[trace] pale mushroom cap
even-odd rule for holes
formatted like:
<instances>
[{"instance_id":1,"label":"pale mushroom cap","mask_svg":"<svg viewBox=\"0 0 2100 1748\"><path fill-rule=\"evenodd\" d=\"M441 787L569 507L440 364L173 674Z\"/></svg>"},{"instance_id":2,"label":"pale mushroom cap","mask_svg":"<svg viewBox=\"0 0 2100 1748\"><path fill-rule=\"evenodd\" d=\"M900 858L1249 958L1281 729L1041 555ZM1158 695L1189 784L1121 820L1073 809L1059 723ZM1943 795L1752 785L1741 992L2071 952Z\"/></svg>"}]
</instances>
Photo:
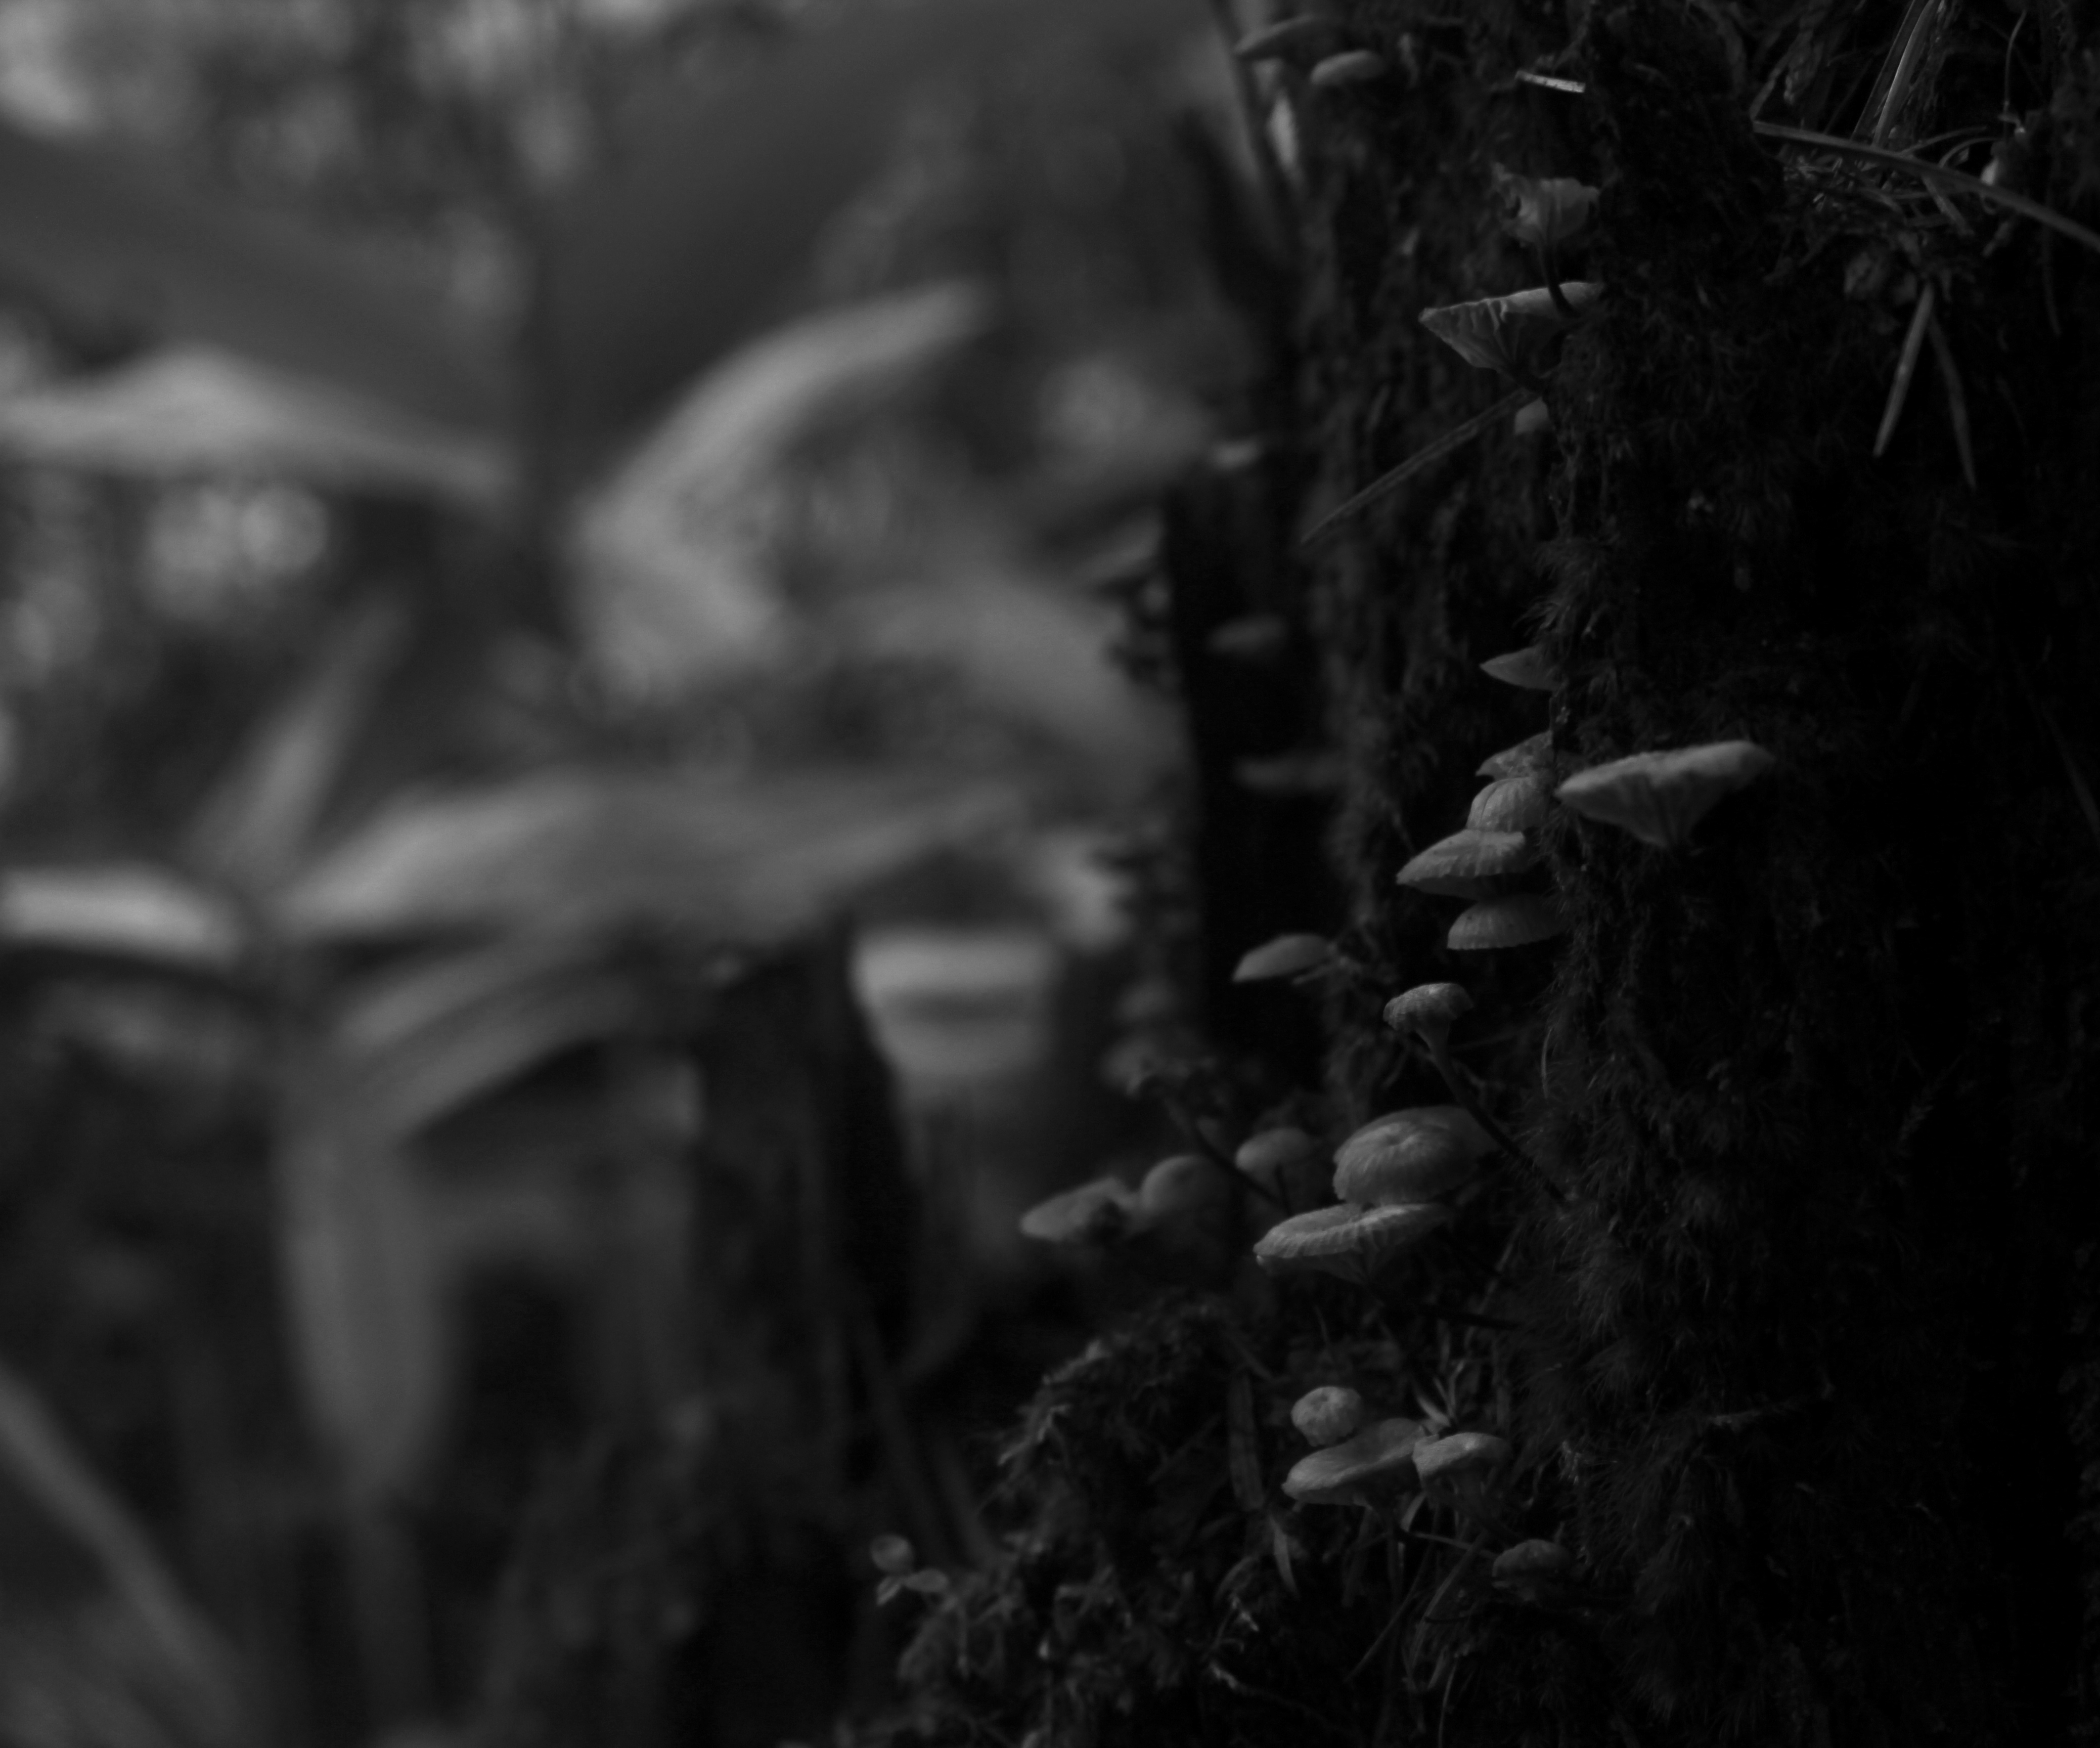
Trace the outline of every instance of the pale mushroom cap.
<instances>
[{"instance_id":1,"label":"pale mushroom cap","mask_svg":"<svg viewBox=\"0 0 2100 1748\"><path fill-rule=\"evenodd\" d=\"M1430 892L1471 897L1475 883L1522 872L1537 862L1537 849L1520 832L1465 830L1438 841L1412 858L1396 876L1397 883Z\"/></svg>"},{"instance_id":2,"label":"pale mushroom cap","mask_svg":"<svg viewBox=\"0 0 2100 1748\"><path fill-rule=\"evenodd\" d=\"M1427 310L1419 317L1423 325L1471 364L1515 375L1523 370L1554 335L1579 324L1601 296L1603 285L1592 282L1566 282L1561 292L1576 312L1573 319L1561 313L1546 288L1536 288L1503 296Z\"/></svg>"},{"instance_id":3,"label":"pale mushroom cap","mask_svg":"<svg viewBox=\"0 0 2100 1748\"><path fill-rule=\"evenodd\" d=\"M1220 1166L1200 1154L1184 1154L1168 1157L1153 1166L1142 1181L1136 1198L1136 1210L1141 1220L1150 1222L1196 1212L1221 1203L1234 1187Z\"/></svg>"},{"instance_id":4,"label":"pale mushroom cap","mask_svg":"<svg viewBox=\"0 0 2100 1748\"><path fill-rule=\"evenodd\" d=\"M1467 823L1469 829L1490 832L1527 832L1544 826L1550 810L1552 791L1544 772L1533 770L1497 779L1479 792L1470 806Z\"/></svg>"},{"instance_id":5,"label":"pale mushroom cap","mask_svg":"<svg viewBox=\"0 0 2100 1748\"><path fill-rule=\"evenodd\" d=\"M1357 1392L1344 1386L1331 1385L1317 1387L1299 1399L1290 1411L1293 1425L1314 1447L1327 1448L1350 1438L1362 1425L1365 1412L1365 1401Z\"/></svg>"},{"instance_id":6,"label":"pale mushroom cap","mask_svg":"<svg viewBox=\"0 0 2100 1748\"><path fill-rule=\"evenodd\" d=\"M1507 1466L1511 1454L1507 1442L1494 1435L1475 1432L1461 1432L1421 1443L1413 1454L1424 1488L1446 1485L1468 1476L1484 1477Z\"/></svg>"},{"instance_id":7,"label":"pale mushroom cap","mask_svg":"<svg viewBox=\"0 0 2100 1748\"><path fill-rule=\"evenodd\" d=\"M1439 1203L1364 1207L1344 1204L1294 1216L1268 1230L1253 1247L1256 1262L1268 1273L1326 1272L1358 1282L1369 1280L1390 1257L1428 1234L1450 1218L1452 1211Z\"/></svg>"},{"instance_id":8,"label":"pale mushroom cap","mask_svg":"<svg viewBox=\"0 0 2100 1748\"><path fill-rule=\"evenodd\" d=\"M1567 931L1568 924L1559 901L1549 896L1528 894L1489 899L1472 905L1455 920L1445 938L1447 946L1457 951L1485 951L1521 946L1553 938Z\"/></svg>"},{"instance_id":9,"label":"pale mushroom cap","mask_svg":"<svg viewBox=\"0 0 2100 1748\"><path fill-rule=\"evenodd\" d=\"M1330 944L1324 937L1301 933L1278 936L1243 954L1234 970L1233 981L1238 982L1257 981L1293 976L1326 965L1333 956Z\"/></svg>"},{"instance_id":10,"label":"pale mushroom cap","mask_svg":"<svg viewBox=\"0 0 2100 1748\"><path fill-rule=\"evenodd\" d=\"M1268 1180L1290 1166L1311 1157L1319 1150L1318 1141L1302 1129L1287 1126L1266 1130L1246 1140L1234 1153L1234 1165L1241 1171L1259 1179Z\"/></svg>"},{"instance_id":11,"label":"pale mushroom cap","mask_svg":"<svg viewBox=\"0 0 2100 1748\"><path fill-rule=\"evenodd\" d=\"M1053 1196L1029 1209L1021 1218L1018 1228L1025 1236L1054 1244L1079 1246L1105 1245L1124 1235L1136 1210L1136 1197L1118 1178L1105 1176Z\"/></svg>"},{"instance_id":12,"label":"pale mushroom cap","mask_svg":"<svg viewBox=\"0 0 2100 1748\"><path fill-rule=\"evenodd\" d=\"M1337 1150L1334 1193L1344 1202L1370 1207L1411 1205L1429 1202L1471 1179L1477 1162L1494 1144L1474 1119L1458 1107L1427 1107L1391 1114L1358 1130Z\"/></svg>"},{"instance_id":13,"label":"pale mushroom cap","mask_svg":"<svg viewBox=\"0 0 2100 1748\"><path fill-rule=\"evenodd\" d=\"M1313 66L1308 78L1315 88L1325 90L1370 82L1383 77L1388 69L1383 58L1367 50L1352 50L1325 58Z\"/></svg>"},{"instance_id":14,"label":"pale mushroom cap","mask_svg":"<svg viewBox=\"0 0 2100 1748\"><path fill-rule=\"evenodd\" d=\"M1425 1430L1414 1421L1396 1418L1374 1423L1345 1441L1300 1458L1282 1483L1286 1494L1302 1504L1352 1504L1381 1493L1398 1493L1412 1490L1418 1484L1412 1454Z\"/></svg>"},{"instance_id":15,"label":"pale mushroom cap","mask_svg":"<svg viewBox=\"0 0 2100 1748\"><path fill-rule=\"evenodd\" d=\"M1487 659L1480 664L1482 671L1498 680L1518 688L1551 692L1560 689L1563 680L1540 647L1532 646Z\"/></svg>"},{"instance_id":16,"label":"pale mushroom cap","mask_svg":"<svg viewBox=\"0 0 2100 1748\"><path fill-rule=\"evenodd\" d=\"M1560 1543L1549 1539L1531 1539L1517 1544L1497 1556L1491 1567L1490 1578L1498 1583L1557 1577L1572 1566L1572 1556Z\"/></svg>"},{"instance_id":17,"label":"pale mushroom cap","mask_svg":"<svg viewBox=\"0 0 2100 1748\"><path fill-rule=\"evenodd\" d=\"M1473 1009L1474 1003L1464 987L1449 982L1419 986L1392 999L1383 1010L1383 1022L1393 1030L1412 1029L1427 1037L1447 1034L1451 1024Z\"/></svg>"},{"instance_id":18,"label":"pale mushroom cap","mask_svg":"<svg viewBox=\"0 0 2100 1748\"><path fill-rule=\"evenodd\" d=\"M1722 799L1767 772L1776 762L1772 755L1750 740L1734 740L1668 751L1639 753L1580 772L1560 784L1557 794L1568 807L1586 818L1621 828L1645 843L1665 849L1684 842L1700 820Z\"/></svg>"},{"instance_id":19,"label":"pale mushroom cap","mask_svg":"<svg viewBox=\"0 0 2100 1748\"><path fill-rule=\"evenodd\" d=\"M1514 174L1498 165L1492 169L1495 191L1509 205L1504 228L1513 239L1529 248L1551 248L1578 235L1586 227L1599 195L1599 189L1570 178L1535 179Z\"/></svg>"},{"instance_id":20,"label":"pale mushroom cap","mask_svg":"<svg viewBox=\"0 0 2100 1748\"><path fill-rule=\"evenodd\" d=\"M1551 731L1545 731L1489 756L1478 768L1476 775L1493 779L1503 779L1534 770L1542 771L1551 762Z\"/></svg>"}]
</instances>

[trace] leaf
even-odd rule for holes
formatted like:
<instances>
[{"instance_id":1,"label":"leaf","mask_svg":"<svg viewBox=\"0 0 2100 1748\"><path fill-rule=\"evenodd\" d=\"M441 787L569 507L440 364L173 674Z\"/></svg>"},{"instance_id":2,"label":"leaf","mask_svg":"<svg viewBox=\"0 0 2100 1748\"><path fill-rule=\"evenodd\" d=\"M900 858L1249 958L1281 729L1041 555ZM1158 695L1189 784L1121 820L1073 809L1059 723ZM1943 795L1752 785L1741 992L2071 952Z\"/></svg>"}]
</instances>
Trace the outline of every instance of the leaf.
<instances>
[{"instance_id":1,"label":"leaf","mask_svg":"<svg viewBox=\"0 0 2100 1748\"><path fill-rule=\"evenodd\" d=\"M65 380L0 403L0 448L21 461L105 474L161 479L222 475L292 479L321 488L357 494L428 498L487 512L501 505L510 489L513 467L505 446L333 386L217 350L188 347L161 351L107 372Z\"/></svg>"},{"instance_id":2,"label":"leaf","mask_svg":"<svg viewBox=\"0 0 2100 1748\"><path fill-rule=\"evenodd\" d=\"M506 372L485 338L461 331L436 305L412 298L382 280L364 254L317 231L185 188L164 167L110 148L42 140L0 125L0 267L86 324L120 335L201 343L452 429L488 434L506 427L512 392Z\"/></svg>"}]
</instances>

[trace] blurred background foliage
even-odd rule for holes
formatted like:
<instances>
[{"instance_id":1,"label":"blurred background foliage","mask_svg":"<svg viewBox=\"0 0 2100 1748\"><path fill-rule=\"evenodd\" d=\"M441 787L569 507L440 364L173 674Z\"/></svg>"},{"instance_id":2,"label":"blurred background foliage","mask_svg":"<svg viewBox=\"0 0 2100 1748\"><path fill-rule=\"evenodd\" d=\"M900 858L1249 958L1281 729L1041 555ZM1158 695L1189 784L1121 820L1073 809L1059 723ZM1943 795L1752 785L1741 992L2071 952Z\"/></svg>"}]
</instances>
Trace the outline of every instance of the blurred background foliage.
<instances>
[{"instance_id":1,"label":"blurred background foliage","mask_svg":"<svg viewBox=\"0 0 2100 1748\"><path fill-rule=\"evenodd\" d=\"M1110 657L1119 619L1102 591L1145 555L1151 496L1212 443L1246 377L1250 338L1203 273L1204 189L1245 170L1219 43L1187 4L933 0L887 7L662 0L9 0L0 5L0 1733L22 1743L335 1743L501 1720L498 1734L773 1743L880 1687L893 1654L856 1562L869 1533L902 1526L933 1558L972 1548L978 1477L959 1427L1069 1339L1012 1238L1013 1214L1057 1181L1142 1144L1142 1119L1099 1073L1135 962L1114 855L1170 817L1180 756L1167 706Z\"/></svg>"}]
</instances>

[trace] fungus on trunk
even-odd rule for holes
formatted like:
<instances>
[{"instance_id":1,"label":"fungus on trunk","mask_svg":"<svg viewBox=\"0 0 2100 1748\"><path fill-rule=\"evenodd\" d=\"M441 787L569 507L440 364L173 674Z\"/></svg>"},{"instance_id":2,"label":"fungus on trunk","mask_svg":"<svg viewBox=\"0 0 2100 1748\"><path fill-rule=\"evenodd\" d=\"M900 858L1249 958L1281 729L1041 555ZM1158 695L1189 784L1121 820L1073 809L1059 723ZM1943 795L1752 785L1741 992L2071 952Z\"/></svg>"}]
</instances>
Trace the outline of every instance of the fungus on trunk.
<instances>
[{"instance_id":1,"label":"fungus on trunk","mask_svg":"<svg viewBox=\"0 0 2100 1748\"><path fill-rule=\"evenodd\" d=\"M1243 954L1235 967L1233 981L1243 982L1300 977L1324 969L1333 959L1332 947L1326 938L1300 933L1280 935Z\"/></svg>"},{"instance_id":2,"label":"fungus on trunk","mask_svg":"<svg viewBox=\"0 0 2100 1748\"><path fill-rule=\"evenodd\" d=\"M1027 1210L1020 1219L1019 1229L1025 1236L1048 1243L1079 1248L1102 1248L1128 1235L1137 1212L1137 1198L1120 1179L1106 1175L1052 1197Z\"/></svg>"},{"instance_id":3,"label":"fungus on trunk","mask_svg":"<svg viewBox=\"0 0 2100 1748\"><path fill-rule=\"evenodd\" d=\"M1536 848L1520 832L1467 829L1441 839L1413 857L1396 874L1396 883L1445 896L1478 898L1495 890L1493 882L1529 868L1538 859Z\"/></svg>"},{"instance_id":4,"label":"fungus on trunk","mask_svg":"<svg viewBox=\"0 0 2100 1748\"><path fill-rule=\"evenodd\" d=\"M1301 1505L1377 1504L1393 1496L1414 1490L1418 1483L1412 1454L1424 1437L1425 1429L1417 1422L1397 1417L1377 1422L1348 1439L1302 1458L1288 1473L1282 1485L1286 1494Z\"/></svg>"},{"instance_id":5,"label":"fungus on trunk","mask_svg":"<svg viewBox=\"0 0 2100 1748\"><path fill-rule=\"evenodd\" d=\"M1344 1204L1293 1216L1271 1229L1255 1244L1252 1252L1258 1265L1272 1274L1316 1272L1330 1273L1360 1286L1366 1286L1395 1255L1416 1243L1451 1217L1451 1209L1436 1203L1367 1208Z\"/></svg>"},{"instance_id":6,"label":"fungus on trunk","mask_svg":"<svg viewBox=\"0 0 2100 1748\"><path fill-rule=\"evenodd\" d=\"M1552 665L1541 647L1534 645L1488 659L1480 664L1483 672L1502 682L1523 689L1551 692L1559 690L1563 683L1561 676Z\"/></svg>"},{"instance_id":7,"label":"fungus on trunk","mask_svg":"<svg viewBox=\"0 0 2100 1748\"><path fill-rule=\"evenodd\" d=\"M1568 921L1557 898L1546 894L1523 894L1487 899L1472 905L1455 920L1446 936L1446 945L1455 951L1488 951L1524 946L1555 937L1567 931Z\"/></svg>"},{"instance_id":8,"label":"fungus on trunk","mask_svg":"<svg viewBox=\"0 0 2100 1748\"><path fill-rule=\"evenodd\" d=\"M1546 823L1551 800L1551 785L1544 772L1535 769L1500 778L1478 792L1471 806L1467 821L1467 829L1487 832L1522 832L1538 829Z\"/></svg>"},{"instance_id":9,"label":"fungus on trunk","mask_svg":"<svg viewBox=\"0 0 2100 1748\"><path fill-rule=\"evenodd\" d=\"M1325 1449L1351 1438L1361 1427L1365 1412L1365 1401L1357 1391L1342 1385L1319 1386L1300 1397L1290 1411L1293 1425L1314 1447Z\"/></svg>"},{"instance_id":10,"label":"fungus on trunk","mask_svg":"<svg viewBox=\"0 0 2100 1748\"><path fill-rule=\"evenodd\" d=\"M1749 740L1732 740L1679 749L1638 753L1579 773L1562 783L1556 793L1568 807L1586 818L1620 828L1646 844L1668 849L1683 844L1702 818L1723 799L1758 778L1776 763L1773 755Z\"/></svg>"},{"instance_id":11,"label":"fungus on trunk","mask_svg":"<svg viewBox=\"0 0 2100 1748\"><path fill-rule=\"evenodd\" d=\"M1334 1192L1344 1202L1370 1207L1411 1205L1429 1202L1462 1185L1474 1175L1478 1159L1498 1145L1491 1135L1462 1106L1432 1106L1394 1112L1366 1124L1345 1141L1336 1154Z\"/></svg>"}]
</instances>

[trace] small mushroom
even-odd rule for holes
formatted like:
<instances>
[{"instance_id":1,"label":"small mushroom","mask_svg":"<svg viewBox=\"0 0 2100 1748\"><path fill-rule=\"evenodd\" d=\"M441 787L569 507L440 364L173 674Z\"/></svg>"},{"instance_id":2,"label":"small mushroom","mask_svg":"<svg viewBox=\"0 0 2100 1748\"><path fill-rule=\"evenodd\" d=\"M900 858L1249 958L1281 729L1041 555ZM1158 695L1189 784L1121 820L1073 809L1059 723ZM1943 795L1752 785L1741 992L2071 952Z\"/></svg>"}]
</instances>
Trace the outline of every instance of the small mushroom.
<instances>
[{"instance_id":1,"label":"small mushroom","mask_svg":"<svg viewBox=\"0 0 2100 1748\"><path fill-rule=\"evenodd\" d=\"M1304 1131L1292 1126L1281 1126L1255 1134L1242 1143L1233 1158L1237 1169L1272 1187L1280 1174L1293 1165L1314 1156L1320 1150L1317 1141Z\"/></svg>"},{"instance_id":2,"label":"small mushroom","mask_svg":"<svg viewBox=\"0 0 2100 1748\"><path fill-rule=\"evenodd\" d=\"M1397 1416L1377 1422L1348 1438L1299 1459L1282 1484L1286 1494L1301 1505L1370 1503L1414 1490L1418 1484L1412 1454L1423 1439L1425 1429L1417 1422Z\"/></svg>"},{"instance_id":3,"label":"small mushroom","mask_svg":"<svg viewBox=\"0 0 2100 1748\"><path fill-rule=\"evenodd\" d=\"M1361 1426L1366 1412L1364 1400L1357 1392L1344 1386L1330 1385L1317 1387L1299 1398L1290 1411L1293 1426L1316 1448L1330 1447L1352 1437Z\"/></svg>"},{"instance_id":4,"label":"small mushroom","mask_svg":"<svg viewBox=\"0 0 2100 1748\"><path fill-rule=\"evenodd\" d=\"M1236 965L1233 978L1237 983L1299 976L1321 969L1332 960L1332 946L1324 937L1299 933L1280 935L1245 953Z\"/></svg>"},{"instance_id":5,"label":"small mushroom","mask_svg":"<svg viewBox=\"0 0 2100 1748\"><path fill-rule=\"evenodd\" d=\"M1475 1007L1470 994L1459 984L1446 982L1419 986L1390 1000L1383 1011L1383 1023L1395 1031L1413 1031L1435 1054L1445 1048L1452 1025Z\"/></svg>"},{"instance_id":6,"label":"small mushroom","mask_svg":"<svg viewBox=\"0 0 2100 1748\"><path fill-rule=\"evenodd\" d=\"M1493 779L1507 778L1526 771L1543 770L1551 761L1551 731L1542 731L1509 748L1491 755L1478 767L1477 775Z\"/></svg>"},{"instance_id":7,"label":"small mushroom","mask_svg":"<svg viewBox=\"0 0 2100 1748\"><path fill-rule=\"evenodd\" d=\"M1052 1197L1029 1209L1021 1217L1018 1227L1024 1235L1047 1243L1082 1248L1105 1247L1129 1235L1138 1211L1137 1198L1122 1181L1112 1176L1105 1176Z\"/></svg>"},{"instance_id":8,"label":"small mushroom","mask_svg":"<svg viewBox=\"0 0 2100 1748\"><path fill-rule=\"evenodd\" d=\"M1512 435L1521 438L1532 435L1551 429L1551 411L1544 398L1533 399L1519 408L1512 417L1511 428Z\"/></svg>"},{"instance_id":9,"label":"small mushroom","mask_svg":"<svg viewBox=\"0 0 2100 1748\"><path fill-rule=\"evenodd\" d=\"M1315 89L1332 90L1374 82L1386 77L1388 65L1381 56L1368 50L1352 50L1324 58L1312 68L1308 80Z\"/></svg>"},{"instance_id":10,"label":"small mushroom","mask_svg":"<svg viewBox=\"0 0 2100 1748\"><path fill-rule=\"evenodd\" d=\"M1539 646L1531 646L1484 660L1480 666L1489 676L1519 688L1551 692L1560 689L1563 680Z\"/></svg>"},{"instance_id":11,"label":"small mushroom","mask_svg":"<svg viewBox=\"0 0 2100 1748\"><path fill-rule=\"evenodd\" d=\"M1511 1453L1507 1442L1492 1434L1462 1431L1422 1443L1413 1453L1423 1489L1432 1497L1477 1514L1483 1511L1497 1475L1509 1462Z\"/></svg>"},{"instance_id":12,"label":"small mushroom","mask_svg":"<svg viewBox=\"0 0 2100 1748\"><path fill-rule=\"evenodd\" d=\"M1309 1272L1327 1273L1359 1285L1366 1285L1396 1254L1418 1242L1451 1217L1451 1210L1440 1203L1367 1207L1343 1204L1294 1216L1273 1226L1253 1247L1255 1260L1266 1272L1275 1274Z\"/></svg>"},{"instance_id":13,"label":"small mushroom","mask_svg":"<svg viewBox=\"0 0 2100 1748\"><path fill-rule=\"evenodd\" d=\"M1568 923L1558 899L1547 895L1524 894L1487 899L1472 905L1455 920L1446 936L1446 946L1456 951L1485 951L1523 946L1555 937L1567 931Z\"/></svg>"},{"instance_id":14,"label":"small mushroom","mask_svg":"<svg viewBox=\"0 0 2100 1748\"><path fill-rule=\"evenodd\" d=\"M1564 1594L1564 1581L1573 1565L1572 1556L1558 1542L1545 1539L1533 1539L1520 1543L1497 1556L1490 1569L1490 1579L1496 1587L1531 1605L1548 1605Z\"/></svg>"},{"instance_id":15,"label":"small mushroom","mask_svg":"<svg viewBox=\"0 0 2100 1748\"><path fill-rule=\"evenodd\" d=\"M1574 282L1560 287L1569 313L1557 308L1551 290L1543 287L1421 312L1422 324L1472 365L1497 370L1520 383L1535 385L1533 367L1551 339L1585 320L1601 297L1603 285L1592 282Z\"/></svg>"},{"instance_id":16,"label":"small mushroom","mask_svg":"<svg viewBox=\"0 0 2100 1748\"><path fill-rule=\"evenodd\" d=\"M1370 1207L1418 1204L1432 1201L1462 1185L1473 1176L1479 1159L1498 1145L1471 1115L1458 1106L1432 1106L1392 1113L1360 1128L1337 1150L1334 1193L1344 1202Z\"/></svg>"},{"instance_id":17,"label":"small mushroom","mask_svg":"<svg viewBox=\"0 0 2100 1748\"><path fill-rule=\"evenodd\" d=\"M1556 793L1569 808L1586 818L1621 828L1643 842L1666 849L1682 844L1704 816L1724 797L1756 779L1776 762L1771 754L1750 740L1733 740L1670 751L1639 753L1580 772L1563 783Z\"/></svg>"},{"instance_id":18,"label":"small mushroom","mask_svg":"<svg viewBox=\"0 0 2100 1748\"><path fill-rule=\"evenodd\" d=\"M1507 234L1523 245L1543 251L1555 249L1585 230L1594 212L1600 191L1570 178L1536 179L1514 174L1498 165L1493 167L1493 189L1508 207L1503 226Z\"/></svg>"},{"instance_id":19,"label":"small mushroom","mask_svg":"<svg viewBox=\"0 0 2100 1748\"><path fill-rule=\"evenodd\" d=\"M1141 1230L1198 1216L1226 1201L1236 1189L1220 1163L1197 1153L1169 1156L1154 1165L1144 1177L1136 1197L1135 1224Z\"/></svg>"},{"instance_id":20,"label":"small mushroom","mask_svg":"<svg viewBox=\"0 0 2100 1748\"><path fill-rule=\"evenodd\" d=\"M1520 832L1467 830L1440 839L1411 859L1396 876L1397 883L1445 896L1479 897L1485 889L1485 884L1529 868L1538 859L1537 849Z\"/></svg>"},{"instance_id":21,"label":"small mushroom","mask_svg":"<svg viewBox=\"0 0 2100 1748\"><path fill-rule=\"evenodd\" d=\"M1498 779L1478 792L1470 807L1467 828L1487 832L1521 832L1538 829L1546 822L1552 793L1545 773L1533 770Z\"/></svg>"}]
</instances>

